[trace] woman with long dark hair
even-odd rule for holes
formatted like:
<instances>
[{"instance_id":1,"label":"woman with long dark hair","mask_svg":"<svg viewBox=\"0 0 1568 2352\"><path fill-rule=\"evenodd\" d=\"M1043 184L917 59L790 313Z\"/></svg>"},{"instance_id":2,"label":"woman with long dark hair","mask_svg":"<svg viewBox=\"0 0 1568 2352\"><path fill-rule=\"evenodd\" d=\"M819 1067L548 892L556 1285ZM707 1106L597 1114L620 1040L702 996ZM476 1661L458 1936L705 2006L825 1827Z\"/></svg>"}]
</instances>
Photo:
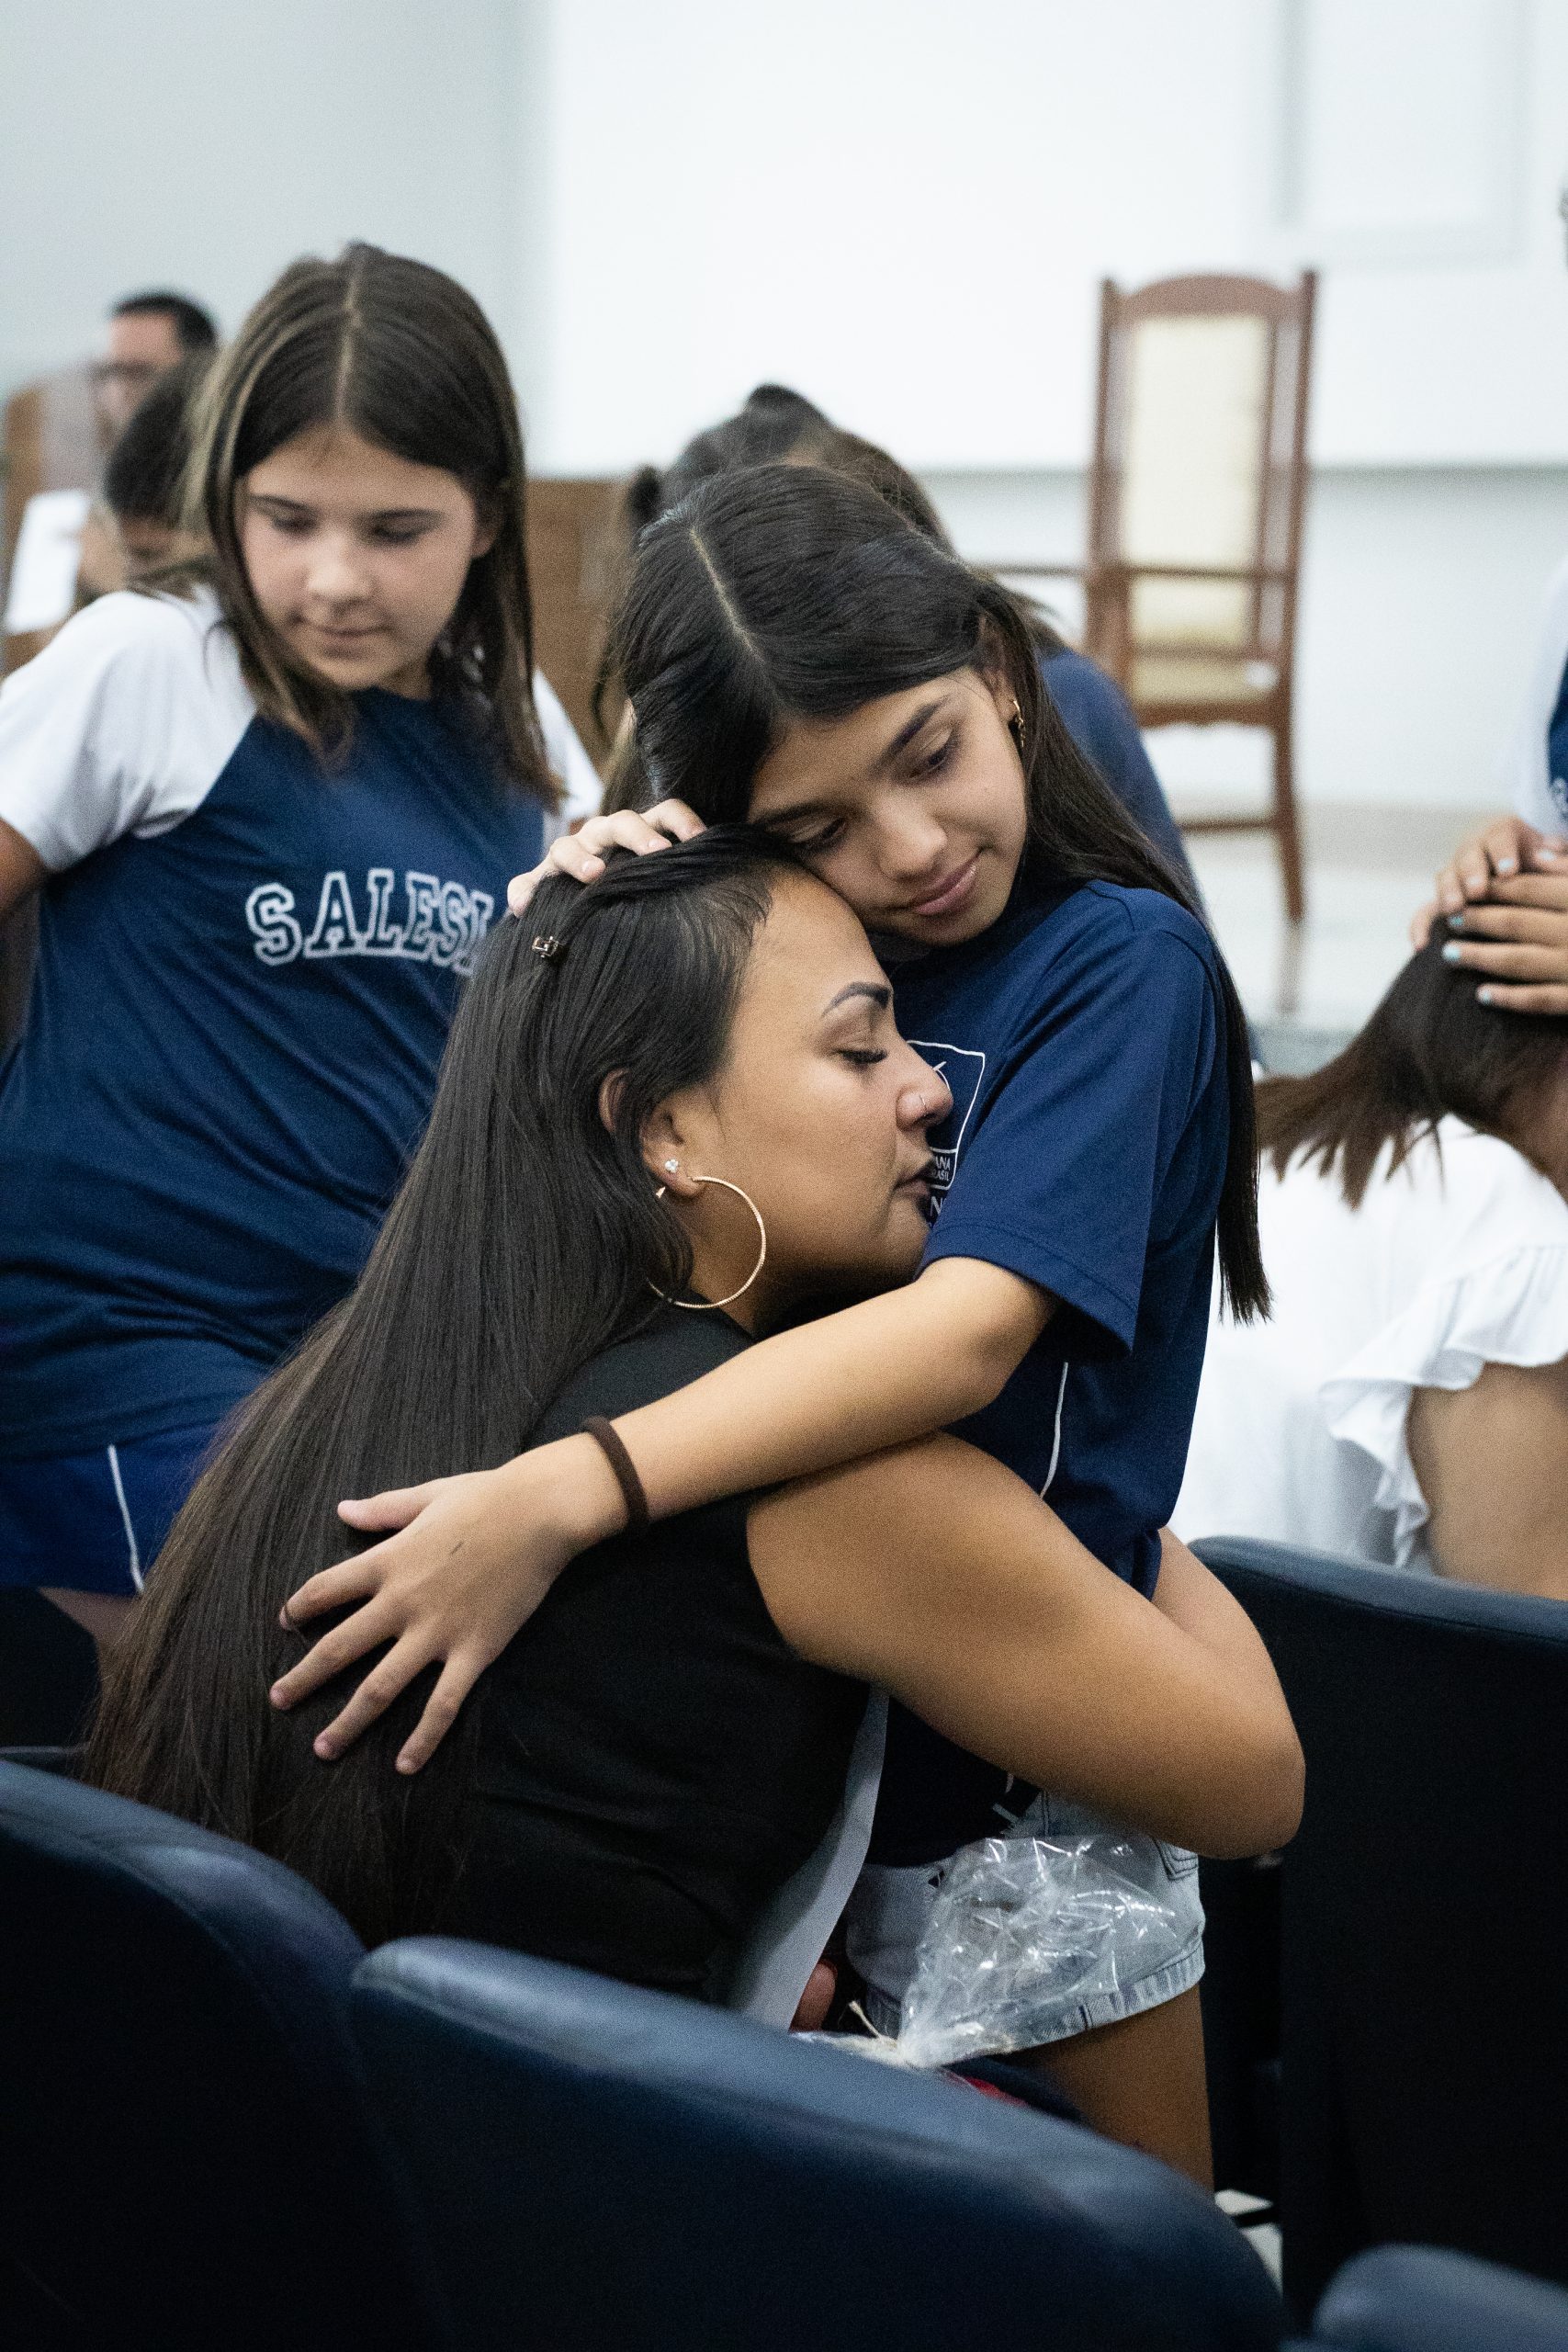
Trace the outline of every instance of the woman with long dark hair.
<instances>
[{"instance_id":1,"label":"woman with long dark hair","mask_svg":"<svg viewBox=\"0 0 1568 2352\"><path fill-rule=\"evenodd\" d=\"M1191 1536L1229 1533L1292 1541L1374 1561L1568 1599L1568 1015L1516 1019L1483 1003L1434 941L1409 961L1356 1038L1317 1072L1267 1080L1259 1089L1260 1221L1275 1308L1268 1327L1244 1327L1215 1314L1176 1524Z\"/></svg>"},{"instance_id":2,"label":"woman with long dark hair","mask_svg":"<svg viewBox=\"0 0 1568 2352\"><path fill-rule=\"evenodd\" d=\"M339 1493L411 1477L433 1458L480 1471L529 1444L585 1465L592 1510L623 1491L583 1419L626 1413L746 1356L752 1338L908 1279L924 1246L932 1123L948 1114L946 1090L893 1028L887 984L854 917L777 844L718 831L660 860L621 859L594 892L558 883L539 897L535 922L494 938L457 1019L430 1128L357 1288L253 1398L177 1521L127 1645L112 1666L86 1768L96 1781L249 1840L308 1873L369 1937L448 1928L692 1995L717 1997L747 1921L814 1846L838 1802L867 1680L882 1682L965 1747L1161 1838L1247 1852L1291 1833L1300 1763L1272 1671L1247 1621L1197 1563L1173 1546L1153 1609L1097 1565L1023 1483L976 1448L937 1438L779 1495L693 1510L604 1544L577 1562L496 1663L441 1756L412 1781L390 1769L429 1689L416 1683L354 1755L324 1772L310 1737L344 1696L329 1688L294 1715L267 1708L264 1688L301 1649L282 1612L299 1565L328 1543ZM1137 2132L1201 2169L1201 2084L1145 2086ZM1096 2085L1072 2083L1092 2114Z\"/></svg>"},{"instance_id":3,"label":"woman with long dark hair","mask_svg":"<svg viewBox=\"0 0 1568 2352\"><path fill-rule=\"evenodd\" d=\"M1090 1552L1147 1596L1160 1571L1160 1531L1179 1487L1207 1329L1212 1270L1243 1317L1267 1303L1258 1241L1251 1068L1245 1022L1224 961L1184 890L1077 750L1043 689L1030 617L1007 591L903 520L878 494L816 467L777 466L716 478L645 534L616 629L616 660L635 707L638 758L676 829L748 818L791 843L888 946L901 1025L945 1080L953 1108L934 1132L936 1219L919 1279L906 1290L773 1339L692 1393L628 1418L620 1430L659 1512L814 1469L938 1428L956 1426L1049 1499ZM307 1611L373 1595L282 1687L285 1702L376 1640L398 1645L325 1738L329 1753L432 1656L447 1659L437 1699L408 1751L426 1755L477 1660L494 1654L575 1541L560 1517L572 1474L563 1462L550 1487L542 1467L371 1499L350 1513L362 1530L405 1529L362 1562L312 1578L296 1605ZM940 1863L1007 1816L1053 1831L1052 1806L902 1716L894 1718L874 1861L855 1906L853 1949L879 2016L897 2012ZM1164 2015L1148 2031L1198 2037L1199 1906L1190 1856L1169 1862L1196 1927L1190 1955L1099 2004L1042 2007L1039 2043ZM552 853L581 876L605 838L652 850L659 826L623 811Z\"/></svg>"}]
</instances>

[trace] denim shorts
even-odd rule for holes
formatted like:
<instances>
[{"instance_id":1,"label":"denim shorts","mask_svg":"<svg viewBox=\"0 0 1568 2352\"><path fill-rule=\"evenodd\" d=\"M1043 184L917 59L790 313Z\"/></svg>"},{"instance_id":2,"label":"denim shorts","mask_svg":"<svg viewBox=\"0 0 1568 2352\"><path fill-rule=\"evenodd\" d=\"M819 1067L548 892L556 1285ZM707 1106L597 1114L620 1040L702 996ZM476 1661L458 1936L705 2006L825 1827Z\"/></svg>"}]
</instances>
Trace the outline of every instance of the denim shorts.
<instances>
[{"instance_id":1,"label":"denim shorts","mask_svg":"<svg viewBox=\"0 0 1568 2352\"><path fill-rule=\"evenodd\" d=\"M847 1955L865 1983L864 2012L879 2032L897 2033L903 1997L913 1974L915 1955L947 1863L902 1867L871 1864L863 1871L845 1915ZM1046 2045L1163 2005L1196 1985L1203 1973L1203 1916L1195 1853L1159 1840L1138 1841L1156 1847L1168 1881L1167 1899L1177 1915L1181 1939L1179 1951L1144 1976L1122 1982L1114 1991L1086 2002L1044 2003L1029 2020L1027 2039L1011 2042L1012 2049ZM1043 1793L998 1836L1061 1840L1110 1831L1115 1826L1087 1808Z\"/></svg>"},{"instance_id":2,"label":"denim shorts","mask_svg":"<svg viewBox=\"0 0 1568 2352\"><path fill-rule=\"evenodd\" d=\"M0 1461L0 1587L49 1587L129 1597L141 1592L143 1581L215 1439L217 1426L206 1423L83 1453Z\"/></svg>"}]
</instances>

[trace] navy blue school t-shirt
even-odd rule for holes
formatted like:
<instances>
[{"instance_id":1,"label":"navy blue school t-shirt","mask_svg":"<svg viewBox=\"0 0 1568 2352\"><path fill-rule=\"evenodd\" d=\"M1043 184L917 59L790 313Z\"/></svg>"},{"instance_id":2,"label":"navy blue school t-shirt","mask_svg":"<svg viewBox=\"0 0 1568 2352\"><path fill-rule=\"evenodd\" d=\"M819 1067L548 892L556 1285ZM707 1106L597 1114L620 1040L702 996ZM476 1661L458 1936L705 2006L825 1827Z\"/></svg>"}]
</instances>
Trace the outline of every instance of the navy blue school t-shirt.
<instances>
[{"instance_id":1,"label":"navy blue school t-shirt","mask_svg":"<svg viewBox=\"0 0 1568 2352\"><path fill-rule=\"evenodd\" d=\"M957 1431L1026 1479L1106 1566L1148 1595L1158 1577L1159 1538L1180 1487L1207 1337L1217 1212L1229 1142L1229 1103L1215 950L1202 924L1161 894L1095 883L1044 895L1019 891L1005 916L976 941L892 967L898 1028L943 1076L954 1099L951 1118L934 1133L937 1213L926 1259L969 1257L1006 1268L1052 1294L1058 1303L1044 1331L996 1401ZM1007 1780L895 1709L873 1858L888 1863L932 1860L987 1830Z\"/></svg>"},{"instance_id":2,"label":"navy blue school t-shirt","mask_svg":"<svg viewBox=\"0 0 1568 2352\"><path fill-rule=\"evenodd\" d=\"M219 1419L355 1279L426 1117L457 995L512 874L541 854L542 805L501 784L461 718L441 705L374 691L356 696L353 744L341 766L325 773L302 740L257 716L213 603L116 594L85 611L0 695L0 811L51 868L41 897L38 964L26 1023L0 1089L0 1453L13 1458L78 1452Z\"/></svg>"}]
</instances>

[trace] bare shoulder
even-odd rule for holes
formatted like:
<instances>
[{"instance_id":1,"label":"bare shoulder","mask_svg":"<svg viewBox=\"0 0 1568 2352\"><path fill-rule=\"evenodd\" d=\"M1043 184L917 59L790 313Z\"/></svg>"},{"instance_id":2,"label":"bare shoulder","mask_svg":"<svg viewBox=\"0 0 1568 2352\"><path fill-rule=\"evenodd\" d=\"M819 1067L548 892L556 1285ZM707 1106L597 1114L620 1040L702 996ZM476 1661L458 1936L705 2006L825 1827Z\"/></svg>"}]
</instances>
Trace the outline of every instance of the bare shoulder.
<instances>
[{"instance_id":1,"label":"bare shoulder","mask_svg":"<svg viewBox=\"0 0 1568 2352\"><path fill-rule=\"evenodd\" d=\"M929 1634L944 1623L1015 1609L1025 1589L1033 1608L1051 1604L1053 1578L1041 1577L1042 1521L1064 1536L1027 1485L993 1459L955 1438L936 1435L783 1487L751 1506L748 1525L752 1569L779 1631L801 1654L835 1666L884 1655L889 1633L919 1623Z\"/></svg>"},{"instance_id":2,"label":"bare shoulder","mask_svg":"<svg viewBox=\"0 0 1568 2352\"><path fill-rule=\"evenodd\" d=\"M880 1453L779 1488L753 1504L749 1521L753 1542L770 1545L833 1537L845 1542L852 1535L880 1551L930 1531L934 1517L944 1529L963 1526L966 1506L1011 1500L1010 1488L1026 1502L1032 1498L1023 1483L989 1456L956 1438L937 1435Z\"/></svg>"}]
</instances>

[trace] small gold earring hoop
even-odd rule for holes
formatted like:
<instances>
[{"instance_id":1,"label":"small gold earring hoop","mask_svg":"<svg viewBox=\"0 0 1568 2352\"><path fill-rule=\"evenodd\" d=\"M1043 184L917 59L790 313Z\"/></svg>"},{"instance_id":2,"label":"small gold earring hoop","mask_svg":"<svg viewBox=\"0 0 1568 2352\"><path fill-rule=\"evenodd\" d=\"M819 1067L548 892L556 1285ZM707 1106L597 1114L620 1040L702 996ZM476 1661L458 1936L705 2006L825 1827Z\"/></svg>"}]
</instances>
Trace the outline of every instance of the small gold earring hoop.
<instances>
[{"instance_id":1,"label":"small gold earring hoop","mask_svg":"<svg viewBox=\"0 0 1568 2352\"><path fill-rule=\"evenodd\" d=\"M763 1219L755 1203L742 1188L728 1180L694 1175L689 1180L701 1185L713 1184L731 1192L744 1202L756 1221L760 1238L760 1250L756 1263L744 1282L724 1299L714 1301L686 1301L671 1298L650 1282L649 1286L666 1303L683 1311L715 1311L734 1303L754 1283L765 1265L767 1255L767 1236ZM662 1184L656 1189L655 1199L663 1199L669 1188Z\"/></svg>"}]
</instances>

